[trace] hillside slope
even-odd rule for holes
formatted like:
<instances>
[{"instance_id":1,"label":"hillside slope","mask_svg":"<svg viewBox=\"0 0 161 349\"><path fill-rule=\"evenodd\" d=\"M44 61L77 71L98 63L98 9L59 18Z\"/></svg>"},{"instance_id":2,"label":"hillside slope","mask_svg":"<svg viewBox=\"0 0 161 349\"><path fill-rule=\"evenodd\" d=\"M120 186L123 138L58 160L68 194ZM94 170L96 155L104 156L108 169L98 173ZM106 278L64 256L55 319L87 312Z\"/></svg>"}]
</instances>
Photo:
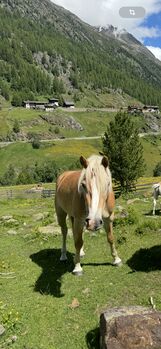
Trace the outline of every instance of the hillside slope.
<instances>
[{"instance_id":1,"label":"hillside slope","mask_svg":"<svg viewBox=\"0 0 161 349\"><path fill-rule=\"evenodd\" d=\"M128 33L123 33L117 34L104 30L99 30L83 22L77 17L61 7L54 4L47 0L29 0L24 2L23 0L0 0L0 31L1 35L0 48L0 81L1 93L6 99L13 95L15 104L21 105L22 99L26 98L31 99L38 95L51 95L55 94L59 96L63 94L68 93L73 96L78 100L82 98L87 90L99 90L109 93L114 90L119 90L120 93L126 93L144 103L161 104L161 63L140 43Z\"/></svg>"}]
</instances>

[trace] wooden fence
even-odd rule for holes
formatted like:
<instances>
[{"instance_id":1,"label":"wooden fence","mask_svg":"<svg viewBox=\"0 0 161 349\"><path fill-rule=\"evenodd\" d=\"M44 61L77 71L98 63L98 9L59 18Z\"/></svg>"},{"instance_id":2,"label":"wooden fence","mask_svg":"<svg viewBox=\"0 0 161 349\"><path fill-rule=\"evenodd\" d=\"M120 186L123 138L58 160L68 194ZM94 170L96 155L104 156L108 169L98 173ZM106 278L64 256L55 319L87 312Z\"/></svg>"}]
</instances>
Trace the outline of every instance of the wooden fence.
<instances>
[{"instance_id":1,"label":"wooden fence","mask_svg":"<svg viewBox=\"0 0 161 349\"><path fill-rule=\"evenodd\" d=\"M36 198L46 198L53 197L55 194L55 189L46 188L40 190L32 189L17 188L16 187L9 189L11 188L5 188L1 187L0 190L0 201L8 199L23 198L23 199ZM152 185L156 183L157 182L151 182L153 183L137 184L135 189L134 187L133 190L133 191L137 193L143 193L141 192L151 191L152 193ZM116 195L116 196L120 194L121 188L120 186L114 186L114 191Z\"/></svg>"},{"instance_id":2,"label":"wooden fence","mask_svg":"<svg viewBox=\"0 0 161 349\"><path fill-rule=\"evenodd\" d=\"M36 190L29 189L27 190L21 189L17 189L13 188L15 189L0 189L0 201L8 199L23 198L23 199L36 198L44 198L51 197L55 195L55 190L50 189Z\"/></svg>"},{"instance_id":3,"label":"wooden fence","mask_svg":"<svg viewBox=\"0 0 161 349\"><path fill-rule=\"evenodd\" d=\"M148 190L152 192L152 186L156 183L158 182L151 182L153 183L137 184L136 187L131 188L131 191L138 193L144 192ZM120 192L121 194L121 187L119 186L114 186L114 190L115 194L118 194L118 196Z\"/></svg>"}]
</instances>

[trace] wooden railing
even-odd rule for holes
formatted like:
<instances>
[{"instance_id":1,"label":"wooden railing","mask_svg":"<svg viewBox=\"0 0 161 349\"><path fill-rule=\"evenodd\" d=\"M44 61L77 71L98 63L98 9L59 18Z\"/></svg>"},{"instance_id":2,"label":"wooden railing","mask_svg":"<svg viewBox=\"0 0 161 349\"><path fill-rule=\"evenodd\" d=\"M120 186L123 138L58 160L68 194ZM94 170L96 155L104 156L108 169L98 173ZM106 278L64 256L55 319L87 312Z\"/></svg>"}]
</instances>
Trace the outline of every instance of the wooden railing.
<instances>
[{"instance_id":1,"label":"wooden railing","mask_svg":"<svg viewBox=\"0 0 161 349\"><path fill-rule=\"evenodd\" d=\"M34 188L29 188L25 189L25 186L24 186L20 188L15 186L16 187L8 187L6 188L0 187L0 201L8 199L21 198L27 199L30 198L46 198L53 197L55 194L55 189L49 189L51 188L55 188L55 184L53 183L51 184L53 185L48 188L44 188L40 190L41 189L38 190ZM132 189L133 193L134 192L140 193L148 190L152 192L152 185L156 183L157 183L157 179L156 181L148 183L137 184L135 188ZM121 191L121 187L117 185L112 186L117 197Z\"/></svg>"},{"instance_id":2,"label":"wooden railing","mask_svg":"<svg viewBox=\"0 0 161 349\"><path fill-rule=\"evenodd\" d=\"M47 189L43 189L41 193L41 197L44 198L55 196L55 190Z\"/></svg>"},{"instance_id":3,"label":"wooden railing","mask_svg":"<svg viewBox=\"0 0 161 349\"><path fill-rule=\"evenodd\" d=\"M154 182L141 184L137 184L136 186L131 188L131 191L134 192L140 193L141 192L147 191L148 189L152 191L150 192L154 191L152 190L152 186L156 183L158 182L156 181ZM121 192L121 186L117 186L119 185L115 186L114 184L113 188L116 195L117 194L119 195Z\"/></svg>"}]
</instances>

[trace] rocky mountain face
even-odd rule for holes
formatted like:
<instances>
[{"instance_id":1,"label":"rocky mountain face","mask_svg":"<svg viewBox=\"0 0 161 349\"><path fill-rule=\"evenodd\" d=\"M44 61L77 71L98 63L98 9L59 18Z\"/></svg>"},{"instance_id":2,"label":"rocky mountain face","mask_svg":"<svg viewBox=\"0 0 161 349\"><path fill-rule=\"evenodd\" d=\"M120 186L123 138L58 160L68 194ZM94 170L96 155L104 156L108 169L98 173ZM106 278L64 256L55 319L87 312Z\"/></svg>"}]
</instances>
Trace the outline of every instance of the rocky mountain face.
<instances>
[{"instance_id":1,"label":"rocky mountain face","mask_svg":"<svg viewBox=\"0 0 161 349\"><path fill-rule=\"evenodd\" d=\"M140 42L131 34L124 29L118 29L118 28L111 25L106 25L108 26L103 26L95 27L95 30L102 34L102 35L112 38L110 39L118 40L120 44L121 44L123 48L129 50L129 51L132 50L133 54L137 54L140 53L148 56L148 58L153 60L154 61L158 64L161 65L161 62L157 60L153 54Z\"/></svg>"},{"instance_id":2,"label":"rocky mountain face","mask_svg":"<svg viewBox=\"0 0 161 349\"><path fill-rule=\"evenodd\" d=\"M146 104L161 104L161 62L156 59L140 42L129 33L124 30L119 30L113 26L101 27L98 28L90 26L68 11L48 0L0 0L0 34L1 38L0 47L0 88L6 91L7 87L12 95L14 91L19 93L23 91L30 91L35 94L61 94L65 87L66 92L75 93L85 90L92 90L117 89L134 97ZM62 80L65 86L59 85Z\"/></svg>"}]
</instances>

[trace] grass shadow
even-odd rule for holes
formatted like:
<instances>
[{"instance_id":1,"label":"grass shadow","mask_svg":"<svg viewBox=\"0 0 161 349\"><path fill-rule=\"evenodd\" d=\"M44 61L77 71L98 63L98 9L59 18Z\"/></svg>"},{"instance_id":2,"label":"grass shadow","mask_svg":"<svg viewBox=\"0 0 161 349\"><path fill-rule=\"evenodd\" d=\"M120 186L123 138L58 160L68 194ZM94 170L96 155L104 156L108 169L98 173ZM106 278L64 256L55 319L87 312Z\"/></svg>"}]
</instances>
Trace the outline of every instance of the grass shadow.
<instances>
[{"instance_id":1,"label":"grass shadow","mask_svg":"<svg viewBox=\"0 0 161 349\"><path fill-rule=\"evenodd\" d=\"M36 292L40 292L42 294L48 295L52 295L56 297L61 297L65 295L61 293L61 278L65 273L70 272L73 270L73 254L67 252L67 255L68 259L65 263L60 261L61 249L45 249L31 255L30 256L31 260L35 263L42 268L42 272L35 284L34 289Z\"/></svg>"},{"instance_id":2,"label":"grass shadow","mask_svg":"<svg viewBox=\"0 0 161 349\"><path fill-rule=\"evenodd\" d=\"M157 245L150 248L142 248L134 253L132 257L126 262L129 267L134 271L150 272L153 271L157 270L161 270L161 245Z\"/></svg>"},{"instance_id":3,"label":"grass shadow","mask_svg":"<svg viewBox=\"0 0 161 349\"><path fill-rule=\"evenodd\" d=\"M87 333L86 338L87 348L90 349L99 349L100 347L100 333L99 328L99 327L92 330Z\"/></svg>"},{"instance_id":4,"label":"grass shadow","mask_svg":"<svg viewBox=\"0 0 161 349\"><path fill-rule=\"evenodd\" d=\"M85 263L81 262L81 266L93 266L97 267L102 266L113 266L113 264L108 262L99 262L101 263L97 262L89 262Z\"/></svg>"}]
</instances>

